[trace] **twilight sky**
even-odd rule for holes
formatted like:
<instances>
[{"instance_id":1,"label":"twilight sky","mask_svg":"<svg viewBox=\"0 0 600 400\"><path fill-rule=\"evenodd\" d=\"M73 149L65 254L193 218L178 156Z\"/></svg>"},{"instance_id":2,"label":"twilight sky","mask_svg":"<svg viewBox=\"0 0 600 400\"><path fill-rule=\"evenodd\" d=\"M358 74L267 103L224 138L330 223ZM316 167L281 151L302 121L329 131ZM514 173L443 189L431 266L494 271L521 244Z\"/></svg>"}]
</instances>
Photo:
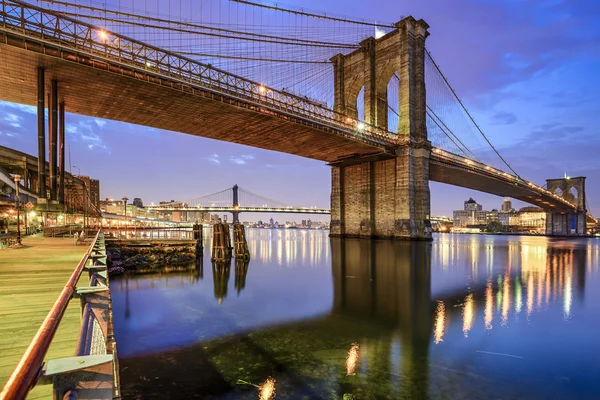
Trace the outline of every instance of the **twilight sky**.
<instances>
[{"instance_id":1,"label":"twilight sky","mask_svg":"<svg viewBox=\"0 0 600 400\"><path fill-rule=\"evenodd\" d=\"M357 18L393 22L406 15L422 18L431 26L427 46L467 107L506 159L523 178L543 185L547 178L561 177L566 173L571 176L587 176L587 193L590 210L600 216L600 124L597 119L600 108L600 0L411 0L337 1L287 0L287 5ZM72 164L80 168L81 173L101 180L101 197L140 197L147 203L173 199L183 200L218 191L236 184L248 190L292 205L329 207L330 183L330 168L320 162L244 146L122 123L67 114L67 142L71 144ZM37 151L35 109L0 101L0 144L35 155ZM451 215L452 210L461 208L464 200L471 196L488 209L501 207L502 198L452 186L431 183L432 215ZM282 219L303 219L299 216Z\"/></svg>"}]
</instances>

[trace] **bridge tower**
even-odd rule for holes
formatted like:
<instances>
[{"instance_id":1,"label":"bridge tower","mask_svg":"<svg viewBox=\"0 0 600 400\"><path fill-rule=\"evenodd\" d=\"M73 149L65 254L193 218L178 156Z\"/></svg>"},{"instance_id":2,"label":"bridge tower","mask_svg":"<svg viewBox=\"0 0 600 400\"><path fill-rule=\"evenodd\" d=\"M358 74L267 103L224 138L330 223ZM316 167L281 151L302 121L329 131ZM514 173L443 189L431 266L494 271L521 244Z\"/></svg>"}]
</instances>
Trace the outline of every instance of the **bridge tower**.
<instances>
[{"instance_id":1,"label":"bridge tower","mask_svg":"<svg viewBox=\"0 0 600 400\"><path fill-rule=\"evenodd\" d=\"M431 145L427 133L426 123L425 58L425 46L429 25L410 16L395 24L396 29L378 39L371 37L361 41L361 47L348 55L338 54L331 59L334 65L334 110L350 118L358 118L357 97L364 86L364 122L388 130L387 86L395 73L399 78L399 113L398 136L395 154L389 156L353 157L332 163L331 224L331 235L346 237L374 237L431 240L429 172L429 160Z\"/></svg>"},{"instance_id":2,"label":"bridge tower","mask_svg":"<svg viewBox=\"0 0 600 400\"><path fill-rule=\"evenodd\" d=\"M585 187L585 177L565 177L557 179L547 179L547 190L573 203L577 206L577 210L572 212L548 212L546 215L546 235L573 236L586 235L586 219L587 213Z\"/></svg>"},{"instance_id":3,"label":"bridge tower","mask_svg":"<svg viewBox=\"0 0 600 400\"><path fill-rule=\"evenodd\" d=\"M232 219L232 223L235 224L239 222L239 211L235 211L239 209L239 208L238 185L236 183L232 188L233 196L233 200L232 209L233 209L232 213L233 217Z\"/></svg>"}]
</instances>

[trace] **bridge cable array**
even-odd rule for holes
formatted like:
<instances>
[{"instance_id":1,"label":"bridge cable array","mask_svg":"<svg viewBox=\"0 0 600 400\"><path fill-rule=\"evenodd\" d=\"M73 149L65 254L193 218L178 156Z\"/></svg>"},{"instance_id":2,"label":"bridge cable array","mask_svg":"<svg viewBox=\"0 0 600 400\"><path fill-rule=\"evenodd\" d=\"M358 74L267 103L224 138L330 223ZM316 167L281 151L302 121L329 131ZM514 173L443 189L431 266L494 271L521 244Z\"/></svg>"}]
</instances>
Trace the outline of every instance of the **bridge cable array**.
<instances>
[{"instance_id":1,"label":"bridge cable array","mask_svg":"<svg viewBox=\"0 0 600 400\"><path fill-rule=\"evenodd\" d=\"M457 101L477 130L486 141L491 148L502 161L516 176L520 178L519 174L512 168L508 162L504 159L493 145L489 139L481 129L463 103L453 88L450 84L445 76L442 72L438 65L434 60L430 52L426 48L425 52L431 62L450 90Z\"/></svg>"},{"instance_id":2,"label":"bridge cable array","mask_svg":"<svg viewBox=\"0 0 600 400\"><path fill-rule=\"evenodd\" d=\"M360 48L360 42L367 37L385 34L395 29L393 24L358 20L318 13L243 0L204 0L200 2L173 0L150 2L143 0L117 0L109 3L101 0L82 0L77 2L61 0L36 0L62 14L98 24L119 34L133 37L176 54L188 56L201 62L314 102L329 109L333 109L333 83L333 73L330 58L336 54ZM466 157L482 162L474 150L490 147L500 160L517 176L516 172L500 154L466 108L430 53L426 49L427 123L430 139L435 146L462 154ZM388 131L397 133L400 124L399 103L399 76L394 73L388 85L387 93L388 115ZM364 119L364 103L359 93L359 119ZM487 145L480 145L478 137L483 137Z\"/></svg>"}]
</instances>

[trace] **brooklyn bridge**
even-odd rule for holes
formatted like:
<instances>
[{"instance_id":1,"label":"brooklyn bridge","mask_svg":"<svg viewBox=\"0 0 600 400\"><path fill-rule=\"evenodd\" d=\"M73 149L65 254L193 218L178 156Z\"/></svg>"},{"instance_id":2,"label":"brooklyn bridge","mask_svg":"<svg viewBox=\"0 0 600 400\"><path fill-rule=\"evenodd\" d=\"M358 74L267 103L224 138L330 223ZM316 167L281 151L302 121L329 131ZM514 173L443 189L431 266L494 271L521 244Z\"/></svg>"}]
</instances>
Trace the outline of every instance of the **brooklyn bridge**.
<instances>
[{"instance_id":1,"label":"brooklyn bridge","mask_svg":"<svg viewBox=\"0 0 600 400\"><path fill-rule=\"evenodd\" d=\"M291 37L187 22L59 1L44 1L46 8L15 0L1 0L0 19L0 100L37 107L38 168L28 169L29 183L24 189L37 193L37 204L49 207L64 202L64 141L65 111L221 140L323 161L331 165L331 236L431 239L429 180L514 198L542 207L547 213L547 235L585 235L587 213L584 177L548 179L545 188L526 180L509 165L477 124L426 47L429 24L409 16L392 25L317 16L329 23L354 27L343 31L351 39L332 41L297 35ZM239 20L253 14L248 9L267 6L247 1L231 1L227 11ZM182 51L180 42L192 35L203 35L205 48ZM277 48L270 58L243 50L255 42ZM288 10L297 25L313 15L300 10ZM46 126L43 112L48 107L49 160L46 164ZM209 45L212 38L226 39L226 45L214 48ZM471 143L483 143L486 147L473 150ZM257 68L267 61L273 68ZM376 37L367 35L375 29Z\"/></svg>"}]
</instances>

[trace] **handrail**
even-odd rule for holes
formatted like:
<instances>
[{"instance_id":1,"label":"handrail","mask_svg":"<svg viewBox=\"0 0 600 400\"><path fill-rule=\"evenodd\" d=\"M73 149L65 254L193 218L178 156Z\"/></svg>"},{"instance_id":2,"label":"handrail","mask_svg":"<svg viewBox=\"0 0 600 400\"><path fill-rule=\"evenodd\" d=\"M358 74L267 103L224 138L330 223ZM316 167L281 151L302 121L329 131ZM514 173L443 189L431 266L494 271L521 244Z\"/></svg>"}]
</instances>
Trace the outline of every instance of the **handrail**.
<instances>
[{"instance_id":1,"label":"handrail","mask_svg":"<svg viewBox=\"0 0 600 400\"><path fill-rule=\"evenodd\" d=\"M33 388L42 368L44 359L66 309L75 291L75 286L90 256L97 241L101 231L98 231L88 249L81 259L68 281L34 337L0 394L0 399L5 400L19 400L24 399L29 391Z\"/></svg>"}]
</instances>

